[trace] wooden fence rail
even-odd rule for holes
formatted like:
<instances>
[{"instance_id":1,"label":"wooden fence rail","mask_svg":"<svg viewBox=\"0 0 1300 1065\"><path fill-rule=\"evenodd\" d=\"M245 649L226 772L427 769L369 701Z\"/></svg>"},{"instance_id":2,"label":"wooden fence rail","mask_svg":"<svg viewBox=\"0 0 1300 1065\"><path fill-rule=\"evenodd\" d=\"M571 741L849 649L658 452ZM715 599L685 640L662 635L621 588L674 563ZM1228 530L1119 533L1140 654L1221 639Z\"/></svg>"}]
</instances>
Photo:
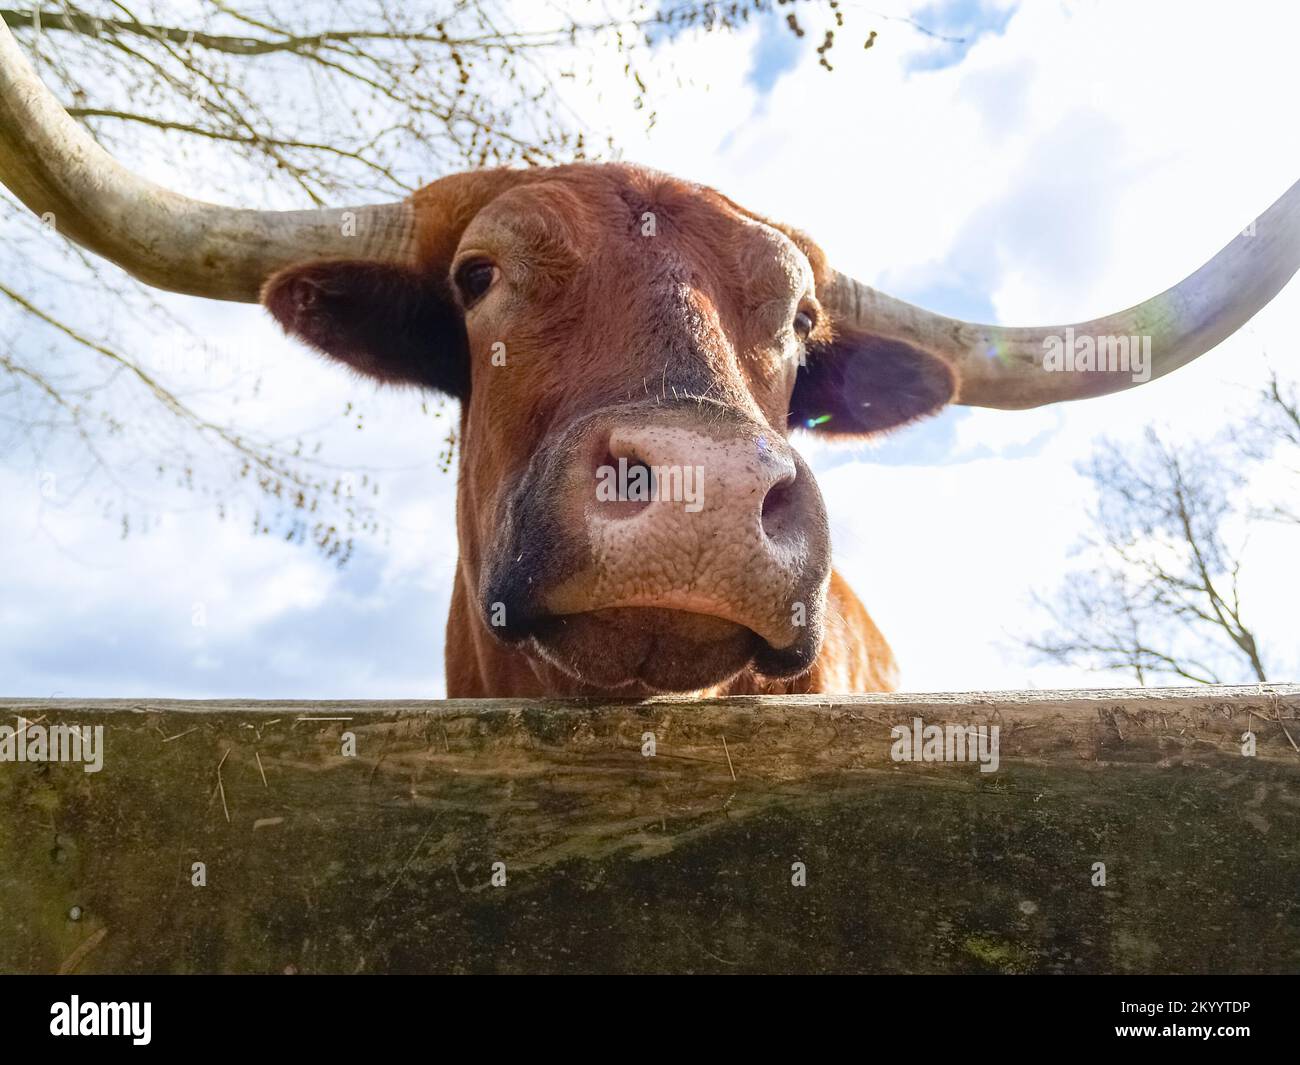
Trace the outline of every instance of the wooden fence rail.
<instances>
[{"instance_id":1,"label":"wooden fence rail","mask_svg":"<svg viewBox=\"0 0 1300 1065\"><path fill-rule=\"evenodd\" d=\"M181 702L162 700L0 700L0 970L8 972L779 971L970 972L1300 972L1300 685L1257 687L726 699L706 701Z\"/></svg>"}]
</instances>

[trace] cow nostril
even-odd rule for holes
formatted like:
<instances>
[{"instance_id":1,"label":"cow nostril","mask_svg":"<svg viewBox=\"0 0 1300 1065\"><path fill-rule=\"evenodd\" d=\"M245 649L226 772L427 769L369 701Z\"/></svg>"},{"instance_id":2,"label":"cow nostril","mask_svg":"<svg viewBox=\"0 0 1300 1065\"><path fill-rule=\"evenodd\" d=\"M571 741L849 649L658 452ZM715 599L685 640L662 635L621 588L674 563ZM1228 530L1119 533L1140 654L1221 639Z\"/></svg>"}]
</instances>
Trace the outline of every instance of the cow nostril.
<instances>
[{"instance_id":1,"label":"cow nostril","mask_svg":"<svg viewBox=\"0 0 1300 1065\"><path fill-rule=\"evenodd\" d=\"M595 470L597 512L604 517L617 519L635 516L649 506L653 498L654 485L652 467L629 450L625 454L617 455L611 446L605 452Z\"/></svg>"},{"instance_id":2,"label":"cow nostril","mask_svg":"<svg viewBox=\"0 0 1300 1065\"><path fill-rule=\"evenodd\" d=\"M793 475L773 485L765 495L761 509L761 522L764 532L769 539L778 540L787 538L792 530L794 518L794 498L795 479Z\"/></svg>"}]
</instances>

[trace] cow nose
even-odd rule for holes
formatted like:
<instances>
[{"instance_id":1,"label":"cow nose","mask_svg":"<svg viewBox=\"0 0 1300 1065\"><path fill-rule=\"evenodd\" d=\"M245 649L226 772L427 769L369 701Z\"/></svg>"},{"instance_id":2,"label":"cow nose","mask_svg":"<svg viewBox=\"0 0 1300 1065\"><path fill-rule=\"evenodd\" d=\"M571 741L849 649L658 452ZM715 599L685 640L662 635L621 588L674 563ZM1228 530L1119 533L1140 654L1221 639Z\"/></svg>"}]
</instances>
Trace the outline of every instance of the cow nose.
<instances>
[{"instance_id":1,"label":"cow nose","mask_svg":"<svg viewBox=\"0 0 1300 1065\"><path fill-rule=\"evenodd\" d=\"M830 570L825 510L810 471L782 435L740 416L701 417L698 413L656 411L607 421L571 450L568 500L582 505L564 508L581 519L586 563L546 595L547 610L558 615L626 607L651 607L712 616L745 626L779 650L804 640Z\"/></svg>"},{"instance_id":2,"label":"cow nose","mask_svg":"<svg viewBox=\"0 0 1300 1065\"><path fill-rule=\"evenodd\" d=\"M786 442L761 434L713 438L680 427L646 424L615 426L609 434L602 465L619 490L615 499L597 499L606 505L589 510L592 523L626 520L654 506L681 507L688 513L703 513L708 493L717 497L719 517L742 526L756 523L768 539L786 539L798 529L790 519L798 472Z\"/></svg>"}]
</instances>

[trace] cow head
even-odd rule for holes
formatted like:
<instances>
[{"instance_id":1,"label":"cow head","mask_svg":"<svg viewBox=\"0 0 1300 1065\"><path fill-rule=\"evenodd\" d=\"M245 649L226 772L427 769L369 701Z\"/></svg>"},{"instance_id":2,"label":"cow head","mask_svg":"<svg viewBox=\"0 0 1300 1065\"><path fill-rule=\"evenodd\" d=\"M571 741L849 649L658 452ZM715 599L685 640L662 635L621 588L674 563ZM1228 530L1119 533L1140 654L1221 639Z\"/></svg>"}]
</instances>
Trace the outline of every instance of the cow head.
<instances>
[{"instance_id":1,"label":"cow head","mask_svg":"<svg viewBox=\"0 0 1300 1065\"><path fill-rule=\"evenodd\" d=\"M289 332L372 378L442 389L463 403L462 458L458 494L461 561L478 621L491 636L536 654L579 681L604 689L698 689L721 683L752 663L765 677L790 677L808 668L820 645L830 559L825 510L811 473L788 439L791 424L854 436L880 431L936 410L954 395L955 375L947 362L918 348L856 331L818 300L833 277L818 249L803 236L760 219L715 192L628 165L581 165L541 171L502 171L452 177L425 188L414 199L419 252L409 265L337 260L293 266L270 278L262 299Z\"/></svg>"}]
</instances>

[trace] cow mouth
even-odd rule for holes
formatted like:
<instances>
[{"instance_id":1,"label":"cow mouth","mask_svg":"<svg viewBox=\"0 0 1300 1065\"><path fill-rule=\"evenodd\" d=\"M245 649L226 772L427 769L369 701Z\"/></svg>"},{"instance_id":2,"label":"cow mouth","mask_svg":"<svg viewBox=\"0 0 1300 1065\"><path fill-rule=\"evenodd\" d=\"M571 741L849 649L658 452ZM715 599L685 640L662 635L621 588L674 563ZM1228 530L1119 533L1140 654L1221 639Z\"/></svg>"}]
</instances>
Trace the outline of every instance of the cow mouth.
<instances>
[{"instance_id":1,"label":"cow mouth","mask_svg":"<svg viewBox=\"0 0 1300 1065\"><path fill-rule=\"evenodd\" d=\"M809 666L816 651L800 644L776 650L749 627L720 617L661 607L613 607L578 613L545 616L531 625L531 640L542 657L568 675L597 687L655 693L696 692L724 684L752 664L766 677L778 678L798 675Z\"/></svg>"}]
</instances>

